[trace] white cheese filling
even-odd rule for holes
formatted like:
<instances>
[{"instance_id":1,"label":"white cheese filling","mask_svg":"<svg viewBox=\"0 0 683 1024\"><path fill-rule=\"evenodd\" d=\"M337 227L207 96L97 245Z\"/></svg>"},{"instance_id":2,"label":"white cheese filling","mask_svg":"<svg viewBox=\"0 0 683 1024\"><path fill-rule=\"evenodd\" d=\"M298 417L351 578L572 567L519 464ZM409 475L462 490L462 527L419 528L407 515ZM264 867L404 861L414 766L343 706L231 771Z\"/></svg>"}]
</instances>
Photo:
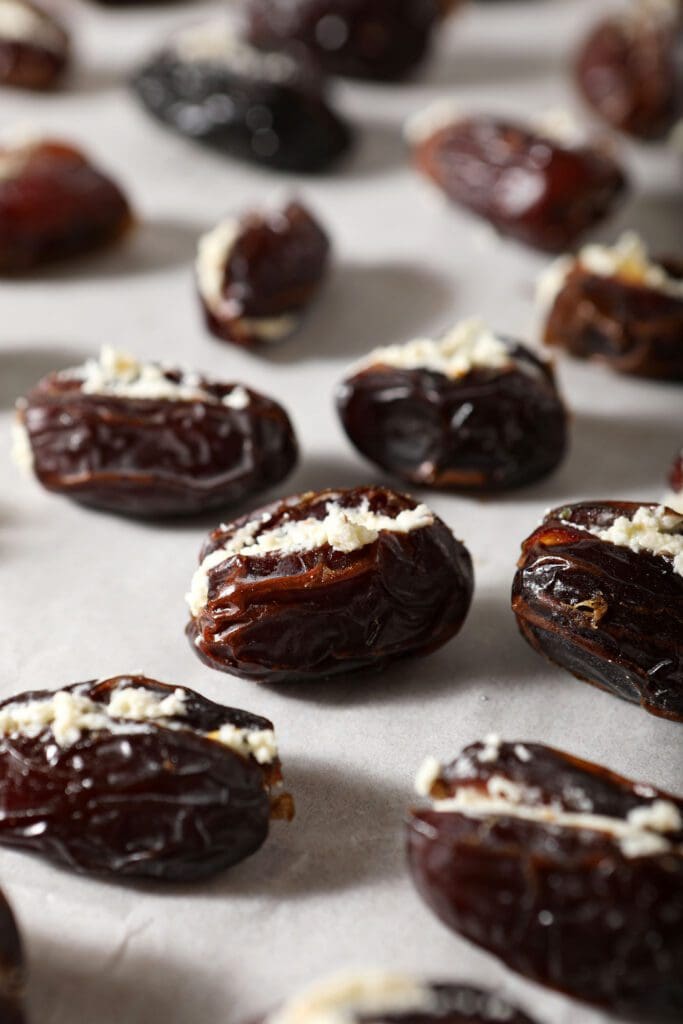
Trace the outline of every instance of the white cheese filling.
<instances>
[{"instance_id":1,"label":"white cheese filling","mask_svg":"<svg viewBox=\"0 0 683 1024\"><path fill-rule=\"evenodd\" d=\"M664 496L663 503L666 507L670 508L675 512L683 514L683 490L678 492L670 491Z\"/></svg>"},{"instance_id":2,"label":"white cheese filling","mask_svg":"<svg viewBox=\"0 0 683 1024\"><path fill-rule=\"evenodd\" d=\"M220 400L200 386L199 376L184 371L178 382L166 376L170 369L156 363L143 363L128 354L104 345L98 359L89 359L83 366L60 372L59 376L64 379L80 381L82 394L109 396L123 398L193 402L198 401L211 404L222 404L228 407L239 409L245 408L249 403L249 395L243 387L236 386Z\"/></svg>"},{"instance_id":3,"label":"white cheese filling","mask_svg":"<svg viewBox=\"0 0 683 1024\"><path fill-rule=\"evenodd\" d=\"M57 745L65 749L76 743L84 732L99 731L128 734L136 732L147 723L156 721L169 728L182 728L187 714L185 691L180 687L166 697L142 687L129 686L114 690L107 704L99 703L80 693L71 691L57 691L47 699L11 703L0 709L0 736L35 738L46 729L50 729ZM271 763L279 756L273 730L243 729L226 722L219 729L205 735L243 756L253 755L259 764Z\"/></svg>"},{"instance_id":4,"label":"white cheese filling","mask_svg":"<svg viewBox=\"0 0 683 1024\"><path fill-rule=\"evenodd\" d=\"M346 975L313 985L298 996L290 1000L280 1009L266 1018L266 1024L352 1024L358 1016L371 1015L412 1013L430 1013L436 1009L436 1000L433 990L427 985L408 976L394 973L375 972Z\"/></svg>"},{"instance_id":5,"label":"white cheese filling","mask_svg":"<svg viewBox=\"0 0 683 1024\"><path fill-rule=\"evenodd\" d=\"M239 219L229 218L222 221L199 239L195 267L199 292L208 309L216 316L233 317L237 320L242 331L264 342L278 342L295 331L301 318L293 313L270 317L245 317L241 315L241 308L238 303L232 303L222 297L226 266L241 230Z\"/></svg>"},{"instance_id":6,"label":"white cheese filling","mask_svg":"<svg viewBox=\"0 0 683 1024\"><path fill-rule=\"evenodd\" d=\"M675 843L665 835L683 829L683 819L675 803L661 799L631 810L624 819L584 812L572 812L550 805L534 805L524 802L528 795L523 788L502 776L494 775L488 779L485 790L469 785L461 785L453 797L433 800L431 805L436 812L455 812L474 817L503 816L565 828L571 828L605 833L617 840L622 853L629 858L668 852L683 856L683 845ZM419 795L427 796L440 774L441 766L436 770L431 758L427 768L423 767L418 774L415 787Z\"/></svg>"},{"instance_id":7,"label":"white cheese filling","mask_svg":"<svg viewBox=\"0 0 683 1024\"><path fill-rule=\"evenodd\" d=\"M29 435L25 426L20 417L20 412L21 406L19 406L17 413L11 425L11 455L12 459L22 474L28 476L32 473L34 462L34 458Z\"/></svg>"},{"instance_id":8,"label":"white cheese filling","mask_svg":"<svg viewBox=\"0 0 683 1024\"><path fill-rule=\"evenodd\" d=\"M250 45L236 32L227 18L199 24L177 34L173 41L173 50L183 62L212 62L226 65L237 74L275 83L286 83L297 75L297 64L284 53L261 51Z\"/></svg>"},{"instance_id":9,"label":"white cheese filling","mask_svg":"<svg viewBox=\"0 0 683 1024\"><path fill-rule=\"evenodd\" d=\"M406 343L377 348L353 367L354 373L379 364L404 369L422 369L431 370L453 379L463 376L477 368L507 368L515 363L507 346L478 319L470 319L460 323L439 339L419 338Z\"/></svg>"},{"instance_id":10,"label":"white cheese filling","mask_svg":"<svg viewBox=\"0 0 683 1024\"><path fill-rule=\"evenodd\" d=\"M264 525L264 520L255 520L234 533L225 545L207 556L194 574L186 600L193 616L197 616L208 603L208 575L210 570L237 555L258 558L274 552L285 554L311 550L328 545L337 551L348 553L375 542L383 531L405 534L434 524L434 515L425 504L401 511L395 518L371 511L366 498L356 508L345 508L334 502L328 502L324 519L311 517L301 520L288 519L275 528L256 534Z\"/></svg>"},{"instance_id":11,"label":"white cheese filling","mask_svg":"<svg viewBox=\"0 0 683 1024\"><path fill-rule=\"evenodd\" d=\"M51 20L40 12L17 0L0 0L0 39L29 44L52 52L61 53L64 47L64 39L61 31Z\"/></svg>"},{"instance_id":12,"label":"white cheese filling","mask_svg":"<svg viewBox=\"0 0 683 1024\"><path fill-rule=\"evenodd\" d=\"M462 106L456 101L445 98L434 102L411 116L406 120L403 130L404 137L411 146L418 146L442 130L463 119L463 113Z\"/></svg>"},{"instance_id":13,"label":"white cheese filling","mask_svg":"<svg viewBox=\"0 0 683 1024\"><path fill-rule=\"evenodd\" d=\"M600 539L620 547L625 547L636 553L643 551L659 556L672 558L674 572L683 575L683 532L674 533L683 527L683 515L675 514L665 506L659 506L654 509L641 506L632 517L618 516L608 528L590 527L580 527Z\"/></svg>"},{"instance_id":14,"label":"white cheese filling","mask_svg":"<svg viewBox=\"0 0 683 1024\"><path fill-rule=\"evenodd\" d=\"M563 256L553 262L539 278L537 290L537 301L542 308L549 309L562 289L570 272L578 266L595 275L607 277L617 277L626 284L646 287L673 297L683 299L683 280L670 276L664 268L651 260L646 245L635 232L630 231L622 234L613 247L591 244L580 249L576 257Z\"/></svg>"}]
</instances>

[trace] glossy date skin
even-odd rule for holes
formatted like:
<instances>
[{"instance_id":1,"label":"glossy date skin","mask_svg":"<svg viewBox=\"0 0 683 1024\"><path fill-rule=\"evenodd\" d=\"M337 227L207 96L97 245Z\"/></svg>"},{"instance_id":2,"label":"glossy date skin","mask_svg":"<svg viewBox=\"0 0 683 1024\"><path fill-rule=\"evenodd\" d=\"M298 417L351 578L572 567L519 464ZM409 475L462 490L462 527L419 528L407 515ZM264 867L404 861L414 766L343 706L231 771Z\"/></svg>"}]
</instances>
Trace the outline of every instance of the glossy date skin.
<instances>
[{"instance_id":1,"label":"glossy date skin","mask_svg":"<svg viewBox=\"0 0 683 1024\"><path fill-rule=\"evenodd\" d=\"M502 959L508 966L535 981L641 1021L679 1021L683 1010L683 830L667 832L670 850L627 857L617 839L605 831L530 820L502 810L477 815L461 810L438 810L438 800L456 797L463 789L485 792L492 777L522 788L531 807L552 806L555 812L602 815L624 822L631 811L640 812L657 800L665 800L681 818L683 800L617 775L600 766L539 744L501 743L493 757L480 743L467 747L456 761L443 769L433 786L434 806L411 810L408 822L408 857L414 881L422 897L446 926Z\"/></svg>"},{"instance_id":2,"label":"glossy date skin","mask_svg":"<svg viewBox=\"0 0 683 1024\"><path fill-rule=\"evenodd\" d=\"M21 735L0 738L0 843L35 852L77 872L185 883L208 877L252 855L266 839L272 815L291 817L291 798L274 799L271 790L280 780L279 760L261 766L250 754L244 756L205 735L227 723L250 729L273 729L269 721L239 710L223 707L184 687L187 711L180 728L171 728L160 721L145 721L143 729L119 719L119 730L84 731L70 747L58 747L49 729L32 738ZM92 701L106 703L118 686L149 689L163 699L178 689L141 676L121 677L64 688L87 695ZM0 708L20 700L38 700L51 697L52 691L34 691L1 703Z\"/></svg>"},{"instance_id":3,"label":"glossy date skin","mask_svg":"<svg viewBox=\"0 0 683 1024\"><path fill-rule=\"evenodd\" d=\"M610 214L626 189L626 179L620 167L610 155L590 146L569 147L515 123L485 116L473 116L452 122L420 140L414 148L414 161L419 170L443 190L449 199L489 222L498 232L543 251L560 252L571 247L585 233Z\"/></svg>"},{"instance_id":4,"label":"glossy date skin","mask_svg":"<svg viewBox=\"0 0 683 1024\"><path fill-rule=\"evenodd\" d=\"M0 178L0 274L26 273L44 264L85 255L117 241L130 229L134 220L127 199L117 185L94 166L81 152L63 142L47 140L27 145L0 149L0 163L15 162L15 172Z\"/></svg>"},{"instance_id":5,"label":"glossy date skin","mask_svg":"<svg viewBox=\"0 0 683 1024\"><path fill-rule=\"evenodd\" d=\"M285 70L276 77L267 77L264 64L255 59L252 69L231 62L230 56L188 60L171 46L154 57L136 73L132 85L139 99L152 116L192 141L201 143L228 156L280 171L317 173L324 171L347 151L351 143L351 130L328 103L324 82L307 64L289 54L269 54L267 60L287 61Z\"/></svg>"},{"instance_id":6,"label":"glossy date skin","mask_svg":"<svg viewBox=\"0 0 683 1024\"><path fill-rule=\"evenodd\" d=\"M588 272L579 263L569 273L550 311L544 330L544 340L547 345L563 348L575 357L594 360L606 364L616 371L637 376L679 381L683 379L683 298L615 276L609 277ZM672 276L683 279L683 260L662 261Z\"/></svg>"},{"instance_id":7,"label":"glossy date skin","mask_svg":"<svg viewBox=\"0 0 683 1024\"><path fill-rule=\"evenodd\" d=\"M91 506L134 516L194 515L210 509L236 504L283 480L296 464L299 449L287 413L273 400L245 388L249 401L245 408L229 408L219 400L233 390L234 385L199 378L203 389L217 398L218 402L131 398L83 393L79 381L53 374L43 379L18 408L18 417L27 432L32 452L33 472L45 488Z\"/></svg>"},{"instance_id":8,"label":"glossy date skin","mask_svg":"<svg viewBox=\"0 0 683 1024\"><path fill-rule=\"evenodd\" d=\"M25 985L24 959L22 942L12 910L3 893L0 890L0 1021L4 1024L24 1024L25 1020L23 1009L23 993Z\"/></svg>"},{"instance_id":9,"label":"glossy date skin","mask_svg":"<svg viewBox=\"0 0 683 1024\"><path fill-rule=\"evenodd\" d=\"M614 128L645 141L661 140L667 136L683 112L683 71L676 53L676 31L674 21L642 8L624 18L607 18L595 27L581 47L576 64L576 77L579 88L587 102Z\"/></svg>"},{"instance_id":10,"label":"glossy date skin","mask_svg":"<svg viewBox=\"0 0 683 1024\"><path fill-rule=\"evenodd\" d=\"M41 7L21 0L21 6L34 13L42 22L50 37L50 44L46 45L41 37L16 39L9 35L4 35L0 27L0 84L30 90L48 90L53 88L59 83L67 66L69 55L69 38L63 26Z\"/></svg>"},{"instance_id":11,"label":"glossy date skin","mask_svg":"<svg viewBox=\"0 0 683 1024\"><path fill-rule=\"evenodd\" d=\"M524 543L512 589L512 606L521 633L535 650L580 679L641 706L650 713L683 722L683 577L674 571L671 561L644 550L637 551L605 541L580 526L609 527L619 515L631 518L641 505L629 502L606 502L598 504L584 503L562 507L547 514L543 522Z\"/></svg>"},{"instance_id":12,"label":"glossy date skin","mask_svg":"<svg viewBox=\"0 0 683 1024\"><path fill-rule=\"evenodd\" d=\"M187 635L196 653L210 667L261 682L276 684L318 679L371 667L377 669L402 656L432 652L458 633L468 612L473 588L471 555L436 516L432 525L404 534L383 531L374 542L346 553L327 546L287 554L277 551L261 557L234 555L209 571L208 604L188 622ZM324 518L327 504L332 501L352 509L366 498L372 511L394 516L417 505L411 498L382 488L357 488L340 491L311 492L280 501L213 531L200 554L200 564L207 555L224 546L236 530L267 515L261 528L271 530L289 519Z\"/></svg>"},{"instance_id":13,"label":"glossy date skin","mask_svg":"<svg viewBox=\"0 0 683 1024\"><path fill-rule=\"evenodd\" d=\"M247 7L250 40L257 46L277 48L297 44L303 46L326 72L354 78L390 81L405 78L422 62L428 51L433 32L444 11L436 0L293 0L286 4L273 0L249 0Z\"/></svg>"},{"instance_id":14,"label":"glossy date skin","mask_svg":"<svg viewBox=\"0 0 683 1024\"><path fill-rule=\"evenodd\" d=\"M512 363L509 368L475 368L456 379L426 368L406 369L378 364L364 369L344 381L337 395L337 407L345 429L354 446L373 462L405 480L430 487L486 493L518 487L548 475L561 462L567 448L567 413L556 388L553 370L520 344L509 342Z\"/></svg>"},{"instance_id":15,"label":"glossy date skin","mask_svg":"<svg viewBox=\"0 0 683 1024\"><path fill-rule=\"evenodd\" d=\"M255 212L244 217L240 223L239 234L231 249L225 266L221 305L214 309L202 296L202 303L208 328L218 338L246 347L257 347L266 341L259 333L258 322L261 318L299 317L308 308L326 277L329 268L330 242L324 230L308 210L299 203L290 203L283 211L270 215Z\"/></svg>"}]
</instances>

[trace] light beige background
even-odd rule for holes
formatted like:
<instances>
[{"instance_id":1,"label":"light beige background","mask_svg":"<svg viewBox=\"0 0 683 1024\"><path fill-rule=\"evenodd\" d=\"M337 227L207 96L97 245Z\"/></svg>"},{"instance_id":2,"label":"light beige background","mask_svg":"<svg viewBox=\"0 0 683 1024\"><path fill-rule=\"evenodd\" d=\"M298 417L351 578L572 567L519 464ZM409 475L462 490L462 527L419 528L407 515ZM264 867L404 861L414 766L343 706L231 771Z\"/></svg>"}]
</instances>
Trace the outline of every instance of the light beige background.
<instances>
[{"instance_id":1,"label":"light beige background","mask_svg":"<svg viewBox=\"0 0 683 1024\"><path fill-rule=\"evenodd\" d=\"M44 1024L228 1024L253 1016L315 975L359 965L385 965L499 986L548 1024L598 1024L605 1017L526 983L445 930L419 902L404 867L402 821L416 769L428 752L446 758L490 730L514 739L547 741L653 783L683 789L683 726L667 723L579 683L540 660L519 638L509 607L509 588L520 543L549 505L578 498L658 498L669 462L682 441L681 390L562 362L559 375L574 414L572 455L552 479L512 496L489 502L432 495L431 504L471 549L477 566L475 603L460 637L430 658L400 665L382 675L278 693L203 668L184 639L184 596L203 536L217 520L151 525L95 513L48 495L14 472L7 443L0 448L1 695L133 670L197 688L211 697L270 716L278 729L287 780L298 802L298 817L290 826L277 824L260 854L208 885L168 890L127 887L76 877L27 855L0 850L0 876L22 923L30 959L32 1020ZM145 118L121 83L127 72L171 27L218 4L111 12L81 3L64 4L76 29L80 72L63 94L44 98L2 93L0 122L43 128L83 144L129 188L143 224L126 247L87 264L0 286L0 428L6 438L14 399L46 371L81 360L107 342L145 356L179 361L260 388L282 399L294 418L303 447L303 461L284 492L382 479L351 450L337 422L331 398L346 365L370 347L445 328L462 315L481 314L496 328L532 340L538 335L531 295L544 258L497 238L445 204L408 166L400 129L405 117L441 95L453 96L464 107L527 114L576 103L564 62L599 6L583 0L474 5L446 31L437 55L418 82L394 87L343 85L338 99L361 128L356 153L337 173L316 180L276 177L196 149ZM223 215L298 190L330 228L336 246L335 274L300 334L266 359L240 352L205 335L194 297L191 263L196 236ZM622 147L635 187L633 200L601 235L611 240L623 224L640 229L656 249L671 247L680 231L675 216L680 167L672 150Z\"/></svg>"}]
</instances>

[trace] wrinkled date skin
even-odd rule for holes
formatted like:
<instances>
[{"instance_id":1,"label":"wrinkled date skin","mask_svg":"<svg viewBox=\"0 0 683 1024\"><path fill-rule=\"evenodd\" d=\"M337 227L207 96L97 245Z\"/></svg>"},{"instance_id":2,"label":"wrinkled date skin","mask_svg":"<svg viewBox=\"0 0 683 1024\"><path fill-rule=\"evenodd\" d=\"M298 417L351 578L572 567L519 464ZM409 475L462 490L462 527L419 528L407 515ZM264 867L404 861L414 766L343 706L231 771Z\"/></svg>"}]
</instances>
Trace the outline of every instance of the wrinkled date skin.
<instances>
[{"instance_id":1,"label":"wrinkled date skin","mask_svg":"<svg viewBox=\"0 0 683 1024\"><path fill-rule=\"evenodd\" d=\"M683 77L676 53L676 33L674 24L655 13L649 16L644 10L638 10L629 17L607 19L597 25L581 47L576 64L576 77L581 92L586 100L612 127L646 141L658 140L666 137L683 112Z\"/></svg>"},{"instance_id":2,"label":"wrinkled date skin","mask_svg":"<svg viewBox=\"0 0 683 1024\"><path fill-rule=\"evenodd\" d=\"M374 994L372 1010L366 1008L358 1009L354 1004L352 997L345 1001L335 995L333 1013L341 1012L348 1024L433 1024L501 1024L535 1024L530 1018L494 994L468 985L453 983L423 982L422 986L425 1006L413 1009L406 1007L399 1010L390 1007L389 996L386 1008L380 1007L381 996ZM304 997L299 996L293 1006L305 1006L303 1020L314 1020L320 998L313 987L312 1002L316 1010L310 1015ZM280 1012L260 1019L259 1024L274 1024L277 1019L286 1020L289 1007L285 1006Z\"/></svg>"},{"instance_id":3,"label":"wrinkled date skin","mask_svg":"<svg viewBox=\"0 0 683 1024\"><path fill-rule=\"evenodd\" d=\"M554 813L605 815L621 826L630 812L646 809L655 799L665 799L675 815L683 811L683 801L542 745L503 743L493 757L481 744L473 744L442 772L432 788L433 807L411 810L408 822L408 857L415 885L429 906L448 927L503 960L509 967L540 983L639 1020L680 1021L683 1014L683 830L667 832L667 851L627 855L616 837L608 831L524 818L525 810L551 805ZM492 777L524 792L522 805L493 811L439 810L438 800L456 797L464 790L485 794Z\"/></svg>"},{"instance_id":4,"label":"wrinkled date skin","mask_svg":"<svg viewBox=\"0 0 683 1024\"><path fill-rule=\"evenodd\" d=\"M82 731L79 740L64 748L57 745L49 729L32 738L25 735L4 736L0 741L0 843L36 852L77 872L147 878L162 881L194 881L214 874L252 855L267 838L272 809L270 788L280 780L279 760L263 766L205 735L230 722L239 728L272 729L268 720L212 702L184 687L187 712L177 729L157 721L133 722L118 720L118 730ZM67 687L99 703L106 703L118 687L146 688L163 698L177 689L142 676L121 677ZM9 704L53 697L52 691L34 691L2 703L0 710Z\"/></svg>"},{"instance_id":5,"label":"wrinkled date skin","mask_svg":"<svg viewBox=\"0 0 683 1024\"><path fill-rule=\"evenodd\" d=\"M16 0L26 11L28 17L35 17L38 23L36 33L20 39L10 34L5 35L0 27L0 85L33 90L48 90L56 86L63 75L69 59L69 38L62 25L42 8L22 0Z\"/></svg>"},{"instance_id":6,"label":"wrinkled date skin","mask_svg":"<svg viewBox=\"0 0 683 1024\"><path fill-rule=\"evenodd\" d=\"M154 117L193 141L202 143L229 156L281 171L304 172L323 172L349 148L351 141L350 129L328 104L323 81L308 64L290 54L262 54L243 44L250 56L248 61L235 61L229 54L203 59L186 59L175 47L170 47L155 57L134 75L133 87L143 105ZM278 74L269 73L276 61Z\"/></svg>"},{"instance_id":7,"label":"wrinkled date skin","mask_svg":"<svg viewBox=\"0 0 683 1024\"><path fill-rule=\"evenodd\" d=\"M70 146L57 141L45 141L32 145L0 149L0 167L12 166L12 172L0 176L0 274L24 273L45 264L84 255L119 240L132 225L132 214L126 198L117 185L89 162L83 154Z\"/></svg>"},{"instance_id":8,"label":"wrinkled date skin","mask_svg":"<svg viewBox=\"0 0 683 1024\"><path fill-rule=\"evenodd\" d=\"M219 400L214 402L132 398L83 393L80 381L53 374L43 379L18 408L18 416L29 436L34 473L45 489L68 496L84 504L126 514L145 516L192 515L217 507L233 505L281 481L293 468L299 455L296 439L286 412L273 400L245 388L249 401L245 408L231 408L219 401L233 390L233 385L200 379L201 387Z\"/></svg>"},{"instance_id":9,"label":"wrinkled date skin","mask_svg":"<svg viewBox=\"0 0 683 1024\"><path fill-rule=\"evenodd\" d=\"M641 505L628 502L607 502L600 504L582 503L551 511L533 534L524 542L512 590L512 605L521 633L536 651L586 682L639 705L653 714L683 722L683 576L674 571L671 560L644 550L636 552L627 547L614 545L586 531L586 527L608 528L619 515L631 518Z\"/></svg>"},{"instance_id":10,"label":"wrinkled date skin","mask_svg":"<svg viewBox=\"0 0 683 1024\"><path fill-rule=\"evenodd\" d=\"M415 148L414 157L417 167L443 190L449 198L487 221L499 232L543 251L560 252L571 247L579 237L610 214L626 188L626 179L619 165L608 154L589 146L570 148L516 124L484 116L455 121L419 142Z\"/></svg>"},{"instance_id":11,"label":"wrinkled date skin","mask_svg":"<svg viewBox=\"0 0 683 1024\"><path fill-rule=\"evenodd\" d=\"M609 277L588 272L579 263L569 273L550 311L544 332L545 344L562 348L574 356L599 361L619 372L658 379L683 380L683 298L648 286L631 282L617 276ZM683 260L660 261L672 276L683 279Z\"/></svg>"},{"instance_id":12,"label":"wrinkled date skin","mask_svg":"<svg viewBox=\"0 0 683 1024\"><path fill-rule=\"evenodd\" d=\"M4 895L0 890L0 1021L4 1024L26 1024L23 1009L23 995L25 984L25 978L23 948L17 925L12 911Z\"/></svg>"},{"instance_id":13,"label":"wrinkled date skin","mask_svg":"<svg viewBox=\"0 0 683 1024\"><path fill-rule=\"evenodd\" d=\"M274 551L260 557L233 555L209 571L208 602L190 621L186 631L195 651L208 666L259 681L276 684L320 678L370 667L380 668L401 656L432 652L458 632L468 612L474 583L470 553L436 516L432 524L403 534L383 530L374 542L346 553L328 545L290 553ZM200 560L223 546L244 525L261 520L255 535L293 520L324 519L328 502L354 509L366 499L371 511L394 517L417 506L411 498L382 488L358 488L305 494L280 501L214 531L201 551Z\"/></svg>"},{"instance_id":14,"label":"wrinkled date skin","mask_svg":"<svg viewBox=\"0 0 683 1024\"><path fill-rule=\"evenodd\" d=\"M225 266L221 305L214 308L200 293L207 325L212 333L223 340L247 347L256 347L265 342L258 332L258 320L301 315L313 300L328 271L330 251L329 238L314 218L300 203L291 203L280 213L271 215L249 214L242 220L238 236L231 248Z\"/></svg>"},{"instance_id":15,"label":"wrinkled date skin","mask_svg":"<svg viewBox=\"0 0 683 1024\"><path fill-rule=\"evenodd\" d=\"M250 0L247 7L250 39L255 45L275 48L296 43L303 46L326 72L356 78L389 81L404 78L420 64L427 54L433 31L443 12L436 0L293 0L286 4L273 0Z\"/></svg>"},{"instance_id":16,"label":"wrinkled date skin","mask_svg":"<svg viewBox=\"0 0 683 1024\"><path fill-rule=\"evenodd\" d=\"M484 492L498 491L527 484L552 472L564 456L567 445L567 414L555 385L553 370L520 344L509 343L513 361L509 368L475 368L459 378L452 378L430 369L406 369L378 364L362 370L342 383L337 398L338 409L347 434L356 448L379 466L410 482L440 488Z\"/></svg>"}]
</instances>

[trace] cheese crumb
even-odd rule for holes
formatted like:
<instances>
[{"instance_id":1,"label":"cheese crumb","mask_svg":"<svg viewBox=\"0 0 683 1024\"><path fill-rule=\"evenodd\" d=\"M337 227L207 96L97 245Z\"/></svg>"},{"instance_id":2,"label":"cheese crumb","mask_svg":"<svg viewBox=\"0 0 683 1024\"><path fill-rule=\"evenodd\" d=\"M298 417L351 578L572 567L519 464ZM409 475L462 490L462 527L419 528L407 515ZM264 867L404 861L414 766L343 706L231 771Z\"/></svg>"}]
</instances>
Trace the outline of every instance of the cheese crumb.
<instances>
[{"instance_id":1,"label":"cheese crumb","mask_svg":"<svg viewBox=\"0 0 683 1024\"><path fill-rule=\"evenodd\" d=\"M608 528L586 527L587 531L600 539L635 552L643 551L662 557L671 557L674 571L683 576L683 515L675 514L664 505L653 509L642 506L636 511L632 518L619 515Z\"/></svg>"},{"instance_id":2,"label":"cheese crumb","mask_svg":"<svg viewBox=\"0 0 683 1024\"><path fill-rule=\"evenodd\" d=\"M224 546L209 554L195 572L186 600L193 616L198 616L208 601L208 572L235 555L258 558L274 552L287 553L310 550L328 545L337 551L348 553L375 542L382 532L407 533L432 525L435 517L430 509L423 504L402 511L395 517L372 512L366 499L356 508L345 508L334 502L328 502L323 520L312 517L301 520L287 519L275 528L256 534L263 525L263 521L254 521L237 531Z\"/></svg>"},{"instance_id":3,"label":"cheese crumb","mask_svg":"<svg viewBox=\"0 0 683 1024\"><path fill-rule=\"evenodd\" d=\"M232 724L226 723L215 732L209 734L209 738L213 739L243 756L253 756L258 764L266 764L274 762L279 754L273 730L252 730L239 728Z\"/></svg>"},{"instance_id":4,"label":"cheese crumb","mask_svg":"<svg viewBox=\"0 0 683 1024\"><path fill-rule=\"evenodd\" d=\"M415 780L415 790L417 794L423 797L429 797L433 786L441 774L442 765L435 757L429 756L423 762L419 770Z\"/></svg>"},{"instance_id":5,"label":"cheese crumb","mask_svg":"<svg viewBox=\"0 0 683 1024\"><path fill-rule=\"evenodd\" d=\"M376 972L361 974L348 974L313 986L287 1003L278 1011L266 1018L266 1024L346 1024L360 1017L417 1013L428 1014L436 1010L437 1000L431 987L402 974Z\"/></svg>"},{"instance_id":6,"label":"cheese crumb","mask_svg":"<svg viewBox=\"0 0 683 1024\"><path fill-rule=\"evenodd\" d=\"M431 370L453 379L463 376L476 368L506 368L513 364L513 359L506 344L496 336L479 319L470 319L460 323L439 339L419 338L404 344L396 344L376 349L354 366L354 372L378 365L384 365L405 369L422 369Z\"/></svg>"}]
</instances>

